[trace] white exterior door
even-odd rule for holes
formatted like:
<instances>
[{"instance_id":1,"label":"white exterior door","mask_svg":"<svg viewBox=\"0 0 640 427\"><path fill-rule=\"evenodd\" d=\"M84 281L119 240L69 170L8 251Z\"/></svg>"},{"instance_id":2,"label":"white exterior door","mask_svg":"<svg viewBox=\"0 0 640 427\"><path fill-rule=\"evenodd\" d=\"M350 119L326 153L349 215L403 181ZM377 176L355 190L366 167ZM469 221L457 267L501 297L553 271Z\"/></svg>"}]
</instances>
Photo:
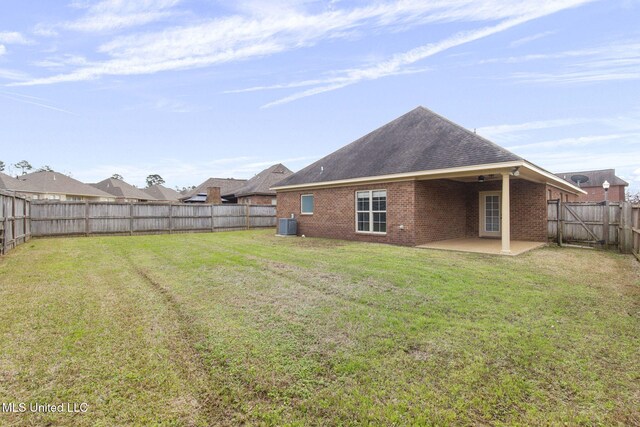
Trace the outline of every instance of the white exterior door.
<instances>
[{"instance_id":1,"label":"white exterior door","mask_svg":"<svg viewBox=\"0 0 640 427\"><path fill-rule=\"evenodd\" d=\"M480 214L479 235L482 237L501 237L501 192L480 192Z\"/></svg>"}]
</instances>

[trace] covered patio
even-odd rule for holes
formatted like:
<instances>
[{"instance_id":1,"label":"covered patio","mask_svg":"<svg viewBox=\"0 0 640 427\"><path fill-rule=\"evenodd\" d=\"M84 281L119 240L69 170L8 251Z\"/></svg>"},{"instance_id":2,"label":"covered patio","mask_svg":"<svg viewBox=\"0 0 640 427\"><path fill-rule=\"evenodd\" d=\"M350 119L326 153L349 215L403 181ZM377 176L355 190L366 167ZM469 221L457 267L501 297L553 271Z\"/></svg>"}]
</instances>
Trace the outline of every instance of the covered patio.
<instances>
[{"instance_id":1,"label":"covered patio","mask_svg":"<svg viewBox=\"0 0 640 427\"><path fill-rule=\"evenodd\" d=\"M417 246L418 248L444 250L464 252L468 252L501 255L508 255L515 256L546 245L542 242L536 242L516 240L510 240L510 252L504 252L503 247L502 240L498 239L473 237L467 238L459 238L439 241Z\"/></svg>"}]
</instances>

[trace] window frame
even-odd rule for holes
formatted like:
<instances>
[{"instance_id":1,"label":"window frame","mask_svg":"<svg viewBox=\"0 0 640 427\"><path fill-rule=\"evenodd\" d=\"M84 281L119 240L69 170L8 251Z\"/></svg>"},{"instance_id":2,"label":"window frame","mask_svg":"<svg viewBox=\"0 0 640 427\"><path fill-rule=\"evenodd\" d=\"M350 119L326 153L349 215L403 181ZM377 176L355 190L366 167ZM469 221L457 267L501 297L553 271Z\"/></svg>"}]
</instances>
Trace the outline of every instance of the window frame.
<instances>
[{"instance_id":1,"label":"window frame","mask_svg":"<svg viewBox=\"0 0 640 427\"><path fill-rule=\"evenodd\" d=\"M300 214L303 215L313 215L313 214L315 210L315 197L313 193L310 193L306 194L301 194L300 197ZM303 203L302 201L304 197L312 197L312 204L313 204L311 212L304 212L303 209Z\"/></svg>"},{"instance_id":2,"label":"window frame","mask_svg":"<svg viewBox=\"0 0 640 427\"><path fill-rule=\"evenodd\" d=\"M387 217L388 209L388 193L387 189L381 188L382 189L362 190L356 190L354 193L355 225L355 232L359 234L386 235L387 231L382 232L380 231L373 231L373 226L374 222L373 217L373 213L385 213L385 230L388 230L388 221ZM378 211L373 210L373 192L385 192L385 211L376 210ZM369 193L369 211L362 211L358 210L358 193L363 193L365 192ZM369 214L369 231L358 230L358 213L363 213L366 212Z\"/></svg>"}]
</instances>

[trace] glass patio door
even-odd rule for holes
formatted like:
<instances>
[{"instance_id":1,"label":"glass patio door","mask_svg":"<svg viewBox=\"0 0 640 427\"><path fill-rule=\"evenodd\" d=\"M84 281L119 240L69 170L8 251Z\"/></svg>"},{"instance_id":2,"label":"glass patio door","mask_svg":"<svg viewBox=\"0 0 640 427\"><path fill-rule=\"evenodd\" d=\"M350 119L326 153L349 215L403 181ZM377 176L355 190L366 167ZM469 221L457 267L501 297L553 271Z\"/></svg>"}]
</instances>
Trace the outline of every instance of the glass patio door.
<instances>
[{"instance_id":1,"label":"glass patio door","mask_svg":"<svg viewBox=\"0 0 640 427\"><path fill-rule=\"evenodd\" d=\"M501 192L482 192L480 195L480 237L501 237Z\"/></svg>"}]
</instances>

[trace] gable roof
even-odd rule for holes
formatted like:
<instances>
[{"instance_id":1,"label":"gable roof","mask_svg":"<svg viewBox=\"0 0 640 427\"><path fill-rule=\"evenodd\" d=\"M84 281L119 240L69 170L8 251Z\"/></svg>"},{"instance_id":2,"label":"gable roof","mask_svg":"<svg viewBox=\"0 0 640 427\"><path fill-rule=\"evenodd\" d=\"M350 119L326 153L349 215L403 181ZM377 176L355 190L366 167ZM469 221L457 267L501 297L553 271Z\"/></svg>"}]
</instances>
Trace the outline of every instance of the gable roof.
<instances>
[{"instance_id":1,"label":"gable roof","mask_svg":"<svg viewBox=\"0 0 640 427\"><path fill-rule=\"evenodd\" d=\"M577 186L577 183L572 180L572 177L576 175L581 175L586 176L588 180L579 184L579 187L583 188L588 187L601 187L605 180L609 182L612 186L616 185L621 186L628 186L628 183L615 175L615 169L606 169L602 170L583 171L575 172L567 172L555 174L559 177Z\"/></svg>"},{"instance_id":2,"label":"gable roof","mask_svg":"<svg viewBox=\"0 0 640 427\"><path fill-rule=\"evenodd\" d=\"M58 172L46 171L38 171L23 175L19 178L24 181L25 187L22 191L33 193L40 193L45 194L49 193L108 198L113 199L113 195L81 182Z\"/></svg>"},{"instance_id":3,"label":"gable roof","mask_svg":"<svg viewBox=\"0 0 640 427\"><path fill-rule=\"evenodd\" d=\"M180 200L184 200L199 195L206 194L209 187L219 187L221 195L226 194L232 194L241 187L246 184L247 180L243 179L223 178L210 178L184 195L180 196Z\"/></svg>"},{"instance_id":4,"label":"gable roof","mask_svg":"<svg viewBox=\"0 0 640 427\"><path fill-rule=\"evenodd\" d=\"M116 197L120 198L144 200L153 200L154 198L150 195L120 179L109 178L94 184L90 184L91 186L108 193Z\"/></svg>"},{"instance_id":5,"label":"gable roof","mask_svg":"<svg viewBox=\"0 0 640 427\"><path fill-rule=\"evenodd\" d=\"M433 112L423 107L418 107L411 111L321 159L278 183L277 187L336 181L359 178L462 167L468 166L516 161L524 159Z\"/></svg>"},{"instance_id":6,"label":"gable roof","mask_svg":"<svg viewBox=\"0 0 640 427\"><path fill-rule=\"evenodd\" d=\"M26 186L25 182L19 179L10 176L1 172L0 173L0 190L19 191L26 191Z\"/></svg>"},{"instance_id":7,"label":"gable roof","mask_svg":"<svg viewBox=\"0 0 640 427\"><path fill-rule=\"evenodd\" d=\"M182 195L176 191L172 189L159 184L141 190L157 200L164 201L178 201Z\"/></svg>"},{"instance_id":8,"label":"gable roof","mask_svg":"<svg viewBox=\"0 0 640 427\"><path fill-rule=\"evenodd\" d=\"M275 195L276 191L269 189L273 186L287 177L293 174L293 172L283 165L278 163L262 171L247 181L245 185L235 191L233 194L236 197L255 195ZM232 195L228 194L222 193L223 196Z\"/></svg>"}]
</instances>

